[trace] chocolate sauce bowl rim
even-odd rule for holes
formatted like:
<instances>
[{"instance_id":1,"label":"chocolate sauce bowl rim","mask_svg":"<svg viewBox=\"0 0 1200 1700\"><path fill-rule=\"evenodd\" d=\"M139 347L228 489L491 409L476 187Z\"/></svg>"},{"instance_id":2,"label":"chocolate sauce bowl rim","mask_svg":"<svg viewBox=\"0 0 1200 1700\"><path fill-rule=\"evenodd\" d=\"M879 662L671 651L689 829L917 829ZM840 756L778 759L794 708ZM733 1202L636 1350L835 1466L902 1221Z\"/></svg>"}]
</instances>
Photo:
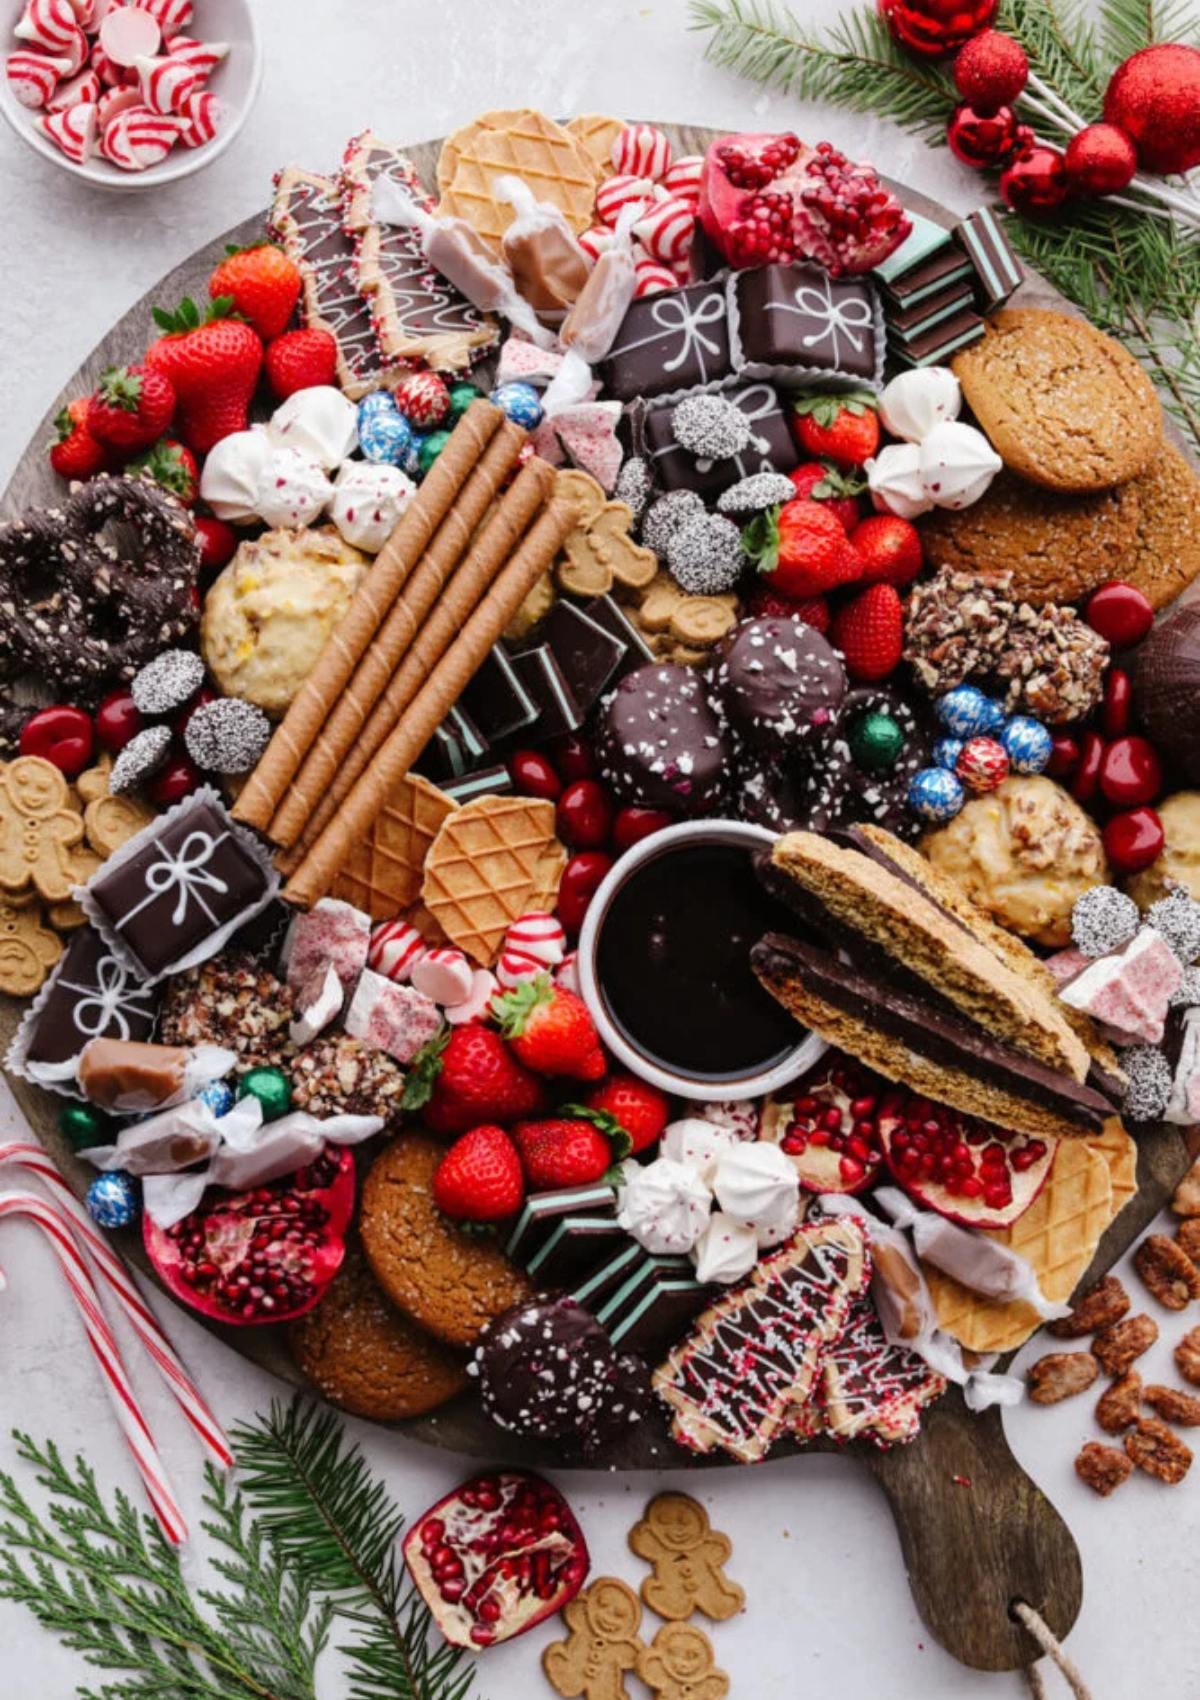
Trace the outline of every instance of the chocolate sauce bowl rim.
<instances>
[{"instance_id":1,"label":"chocolate sauce bowl rim","mask_svg":"<svg viewBox=\"0 0 1200 1700\"><path fill-rule=\"evenodd\" d=\"M578 943L577 966L581 995L591 1014L605 1046L636 1075L670 1094L695 1101L720 1101L765 1096L790 1082L817 1062L828 1047L816 1034L808 1033L789 1054L767 1068L731 1078L696 1077L653 1061L631 1043L611 1019L599 984L597 964L599 934L616 895L641 866L681 847L711 845L741 847L748 852L775 843L777 835L765 828L736 820L708 819L669 826L642 840L622 855L599 886L587 910Z\"/></svg>"}]
</instances>

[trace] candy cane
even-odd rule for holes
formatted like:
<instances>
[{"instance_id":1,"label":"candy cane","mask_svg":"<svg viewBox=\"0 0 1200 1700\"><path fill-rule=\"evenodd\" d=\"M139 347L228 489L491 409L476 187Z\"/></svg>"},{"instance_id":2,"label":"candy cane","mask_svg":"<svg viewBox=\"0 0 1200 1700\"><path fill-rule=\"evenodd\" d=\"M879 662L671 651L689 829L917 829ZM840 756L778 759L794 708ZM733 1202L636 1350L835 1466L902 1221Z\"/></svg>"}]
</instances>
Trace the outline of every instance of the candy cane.
<instances>
[{"instance_id":1,"label":"candy cane","mask_svg":"<svg viewBox=\"0 0 1200 1700\"><path fill-rule=\"evenodd\" d=\"M59 1211L33 1193L0 1193L0 1218L23 1217L34 1222L47 1237L82 1316L88 1341L100 1367L108 1396L143 1481L151 1505L169 1542L181 1545L188 1533L183 1515L131 1385L118 1346L100 1306L99 1295L82 1253L74 1242L70 1223Z\"/></svg>"},{"instance_id":2,"label":"candy cane","mask_svg":"<svg viewBox=\"0 0 1200 1700\"><path fill-rule=\"evenodd\" d=\"M31 1142L0 1143L0 1165L13 1164L42 1181L52 1193L57 1207L69 1218L68 1226L111 1291L185 1416L216 1464L229 1468L234 1458L218 1421L182 1365L151 1311L140 1297L125 1268L103 1235L98 1231L43 1148Z\"/></svg>"}]
</instances>

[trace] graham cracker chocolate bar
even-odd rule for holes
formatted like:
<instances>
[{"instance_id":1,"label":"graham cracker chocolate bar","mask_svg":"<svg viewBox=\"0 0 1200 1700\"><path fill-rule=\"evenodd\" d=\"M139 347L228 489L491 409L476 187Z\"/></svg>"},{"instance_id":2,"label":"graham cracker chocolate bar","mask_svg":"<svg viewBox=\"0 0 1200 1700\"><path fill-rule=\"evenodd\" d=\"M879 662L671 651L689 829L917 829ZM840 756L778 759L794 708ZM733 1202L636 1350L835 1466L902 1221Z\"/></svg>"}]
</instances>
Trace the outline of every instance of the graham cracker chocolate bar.
<instances>
[{"instance_id":1,"label":"graham cracker chocolate bar","mask_svg":"<svg viewBox=\"0 0 1200 1700\"><path fill-rule=\"evenodd\" d=\"M359 290L354 276L355 246L344 230L341 198L336 184L331 179L290 166L280 171L270 221L272 231L299 268L303 279L302 312L306 325L328 330L337 344L337 381L351 401L387 384L389 377L380 349L370 306Z\"/></svg>"},{"instance_id":2,"label":"graham cracker chocolate bar","mask_svg":"<svg viewBox=\"0 0 1200 1700\"><path fill-rule=\"evenodd\" d=\"M416 228L381 224L372 213L375 182L386 176L405 188L421 206L432 212L434 205L405 154L367 130L350 142L345 155L341 181L345 230L353 245L353 273L358 290L370 305L382 358L387 365L420 360L439 371L461 371L496 343L498 334L494 319L479 310L428 264Z\"/></svg>"}]
</instances>

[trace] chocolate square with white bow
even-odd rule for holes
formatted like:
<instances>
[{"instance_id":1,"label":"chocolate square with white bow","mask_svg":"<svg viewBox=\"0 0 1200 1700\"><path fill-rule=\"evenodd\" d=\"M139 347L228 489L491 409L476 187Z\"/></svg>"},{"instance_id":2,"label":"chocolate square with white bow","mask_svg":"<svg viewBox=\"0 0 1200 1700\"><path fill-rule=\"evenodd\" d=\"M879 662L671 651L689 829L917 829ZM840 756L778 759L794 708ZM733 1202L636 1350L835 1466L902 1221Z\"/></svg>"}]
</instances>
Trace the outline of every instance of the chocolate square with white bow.
<instances>
[{"instance_id":1,"label":"chocolate square with white bow","mask_svg":"<svg viewBox=\"0 0 1200 1700\"><path fill-rule=\"evenodd\" d=\"M624 402L679 393L698 387L718 386L731 380L732 367L728 307L724 279L673 290L665 290L631 302L612 347L599 370L604 393Z\"/></svg>"},{"instance_id":2,"label":"chocolate square with white bow","mask_svg":"<svg viewBox=\"0 0 1200 1700\"><path fill-rule=\"evenodd\" d=\"M83 1048L93 1037L148 1042L155 1030L159 993L136 970L121 960L93 927L86 925L75 932L29 1017L21 1038L23 1066L17 1071L41 1084L73 1090L76 1063Z\"/></svg>"},{"instance_id":3,"label":"chocolate square with white bow","mask_svg":"<svg viewBox=\"0 0 1200 1700\"><path fill-rule=\"evenodd\" d=\"M820 267L772 265L736 273L729 283L735 368L771 378L785 387L811 384L817 377L877 385L882 382L885 347L881 309L872 286L857 277L834 279Z\"/></svg>"},{"instance_id":4,"label":"chocolate square with white bow","mask_svg":"<svg viewBox=\"0 0 1200 1700\"><path fill-rule=\"evenodd\" d=\"M749 429L747 440L735 439L738 445L733 453L720 457L695 453L678 440L674 420L677 404L644 410L635 421L636 452L648 460L657 482L667 489L689 489L710 501L741 480L764 471L789 472L799 464L799 454L776 389L768 383L757 383L725 392L724 398L743 415Z\"/></svg>"}]
</instances>

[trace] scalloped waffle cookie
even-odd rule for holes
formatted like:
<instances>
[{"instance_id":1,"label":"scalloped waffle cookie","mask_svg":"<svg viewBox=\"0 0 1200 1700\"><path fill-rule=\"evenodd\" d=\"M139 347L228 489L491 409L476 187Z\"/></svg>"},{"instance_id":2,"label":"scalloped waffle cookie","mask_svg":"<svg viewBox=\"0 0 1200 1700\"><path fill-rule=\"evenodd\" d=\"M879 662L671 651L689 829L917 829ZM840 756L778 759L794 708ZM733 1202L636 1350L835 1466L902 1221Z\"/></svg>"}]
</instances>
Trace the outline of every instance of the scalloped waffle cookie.
<instances>
[{"instance_id":1,"label":"scalloped waffle cookie","mask_svg":"<svg viewBox=\"0 0 1200 1700\"><path fill-rule=\"evenodd\" d=\"M987 1237L1022 1254L1033 1268L1045 1297L1059 1302L1068 1299L1088 1267L1113 1213L1113 1188L1106 1154L1083 1140L1062 1141L1046 1184L1029 1209L1010 1227L988 1233ZM982 1353L1015 1349L1041 1324L1036 1311L1022 1300L1004 1303L983 1298L926 1263L923 1267L941 1327L968 1349Z\"/></svg>"},{"instance_id":2,"label":"scalloped waffle cookie","mask_svg":"<svg viewBox=\"0 0 1200 1700\"><path fill-rule=\"evenodd\" d=\"M461 217L496 248L516 211L494 196L494 178L511 173L527 183L538 200L559 208L573 232L580 233L591 225L597 176L594 162L580 141L558 123L533 109L492 111L452 135L443 146L437 171L441 196L438 215Z\"/></svg>"},{"instance_id":3,"label":"scalloped waffle cookie","mask_svg":"<svg viewBox=\"0 0 1200 1700\"><path fill-rule=\"evenodd\" d=\"M1117 1117L1112 1117L1105 1124L1101 1134L1089 1136L1086 1142L1090 1149L1103 1155L1108 1165L1112 1192L1110 1221L1115 1220L1124 1206L1137 1193L1137 1144Z\"/></svg>"},{"instance_id":4,"label":"scalloped waffle cookie","mask_svg":"<svg viewBox=\"0 0 1200 1700\"><path fill-rule=\"evenodd\" d=\"M416 774L408 774L392 792L377 815L366 840L355 848L349 862L338 874L331 894L367 912L374 919L389 919L416 902L420 895L426 856L445 819L459 807L432 782Z\"/></svg>"},{"instance_id":5,"label":"scalloped waffle cookie","mask_svg":"<svg viewBox=\"0 0 1200 1700\"><path fill-rule=\"evenodd\" d=\"M596 170L598 183L613 175L612 150L617 137L625 126L622 120L599 114L586 114L570 119L564 127L580 144L592 160Z\"/></svg>"},{"instance_id":6,"label":"scalloped waffle cookie","mask_svg":"<svg viewBox=\"0 0 1200 1700\"><path fill-rule=\"evenodd\" d=\"M448 814L427 853L421 899L455 945L486 967L496 958L509 925L535 905L534 897L543 898L554 876L551 861L557 849L554 806L549 802L516 797L484 796Z\"/></svg>"}]
</instances>

